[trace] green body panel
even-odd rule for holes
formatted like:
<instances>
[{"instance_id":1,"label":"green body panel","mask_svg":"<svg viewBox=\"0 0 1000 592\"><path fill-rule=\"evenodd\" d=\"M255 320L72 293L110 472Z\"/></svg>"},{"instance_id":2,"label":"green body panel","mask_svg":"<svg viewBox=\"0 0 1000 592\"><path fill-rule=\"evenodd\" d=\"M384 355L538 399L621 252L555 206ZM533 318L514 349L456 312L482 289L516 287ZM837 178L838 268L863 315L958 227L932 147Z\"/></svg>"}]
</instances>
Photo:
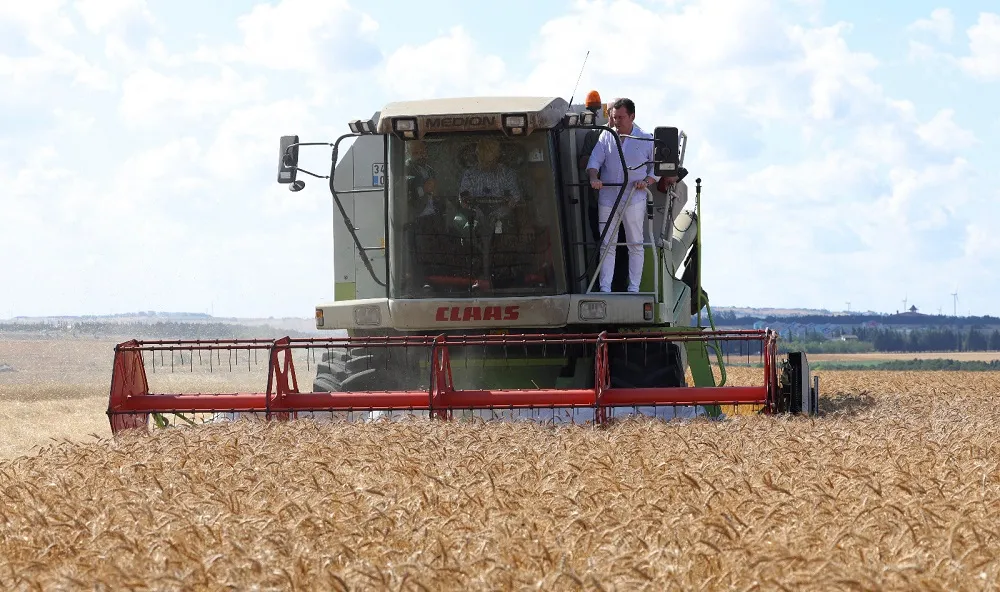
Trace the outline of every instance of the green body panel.
<instances>
[{"instance_id":1,"label":"green body panel","mask_svg":"<svg viewBox=\"0 0 1000 592\"><path fill-rule=\"evenodd\" d=\"M356 282L336 282L335 285L334 301L343 301L354 300L357 298L356 289Z\"/></svg>"},{"instance_id":2,"label":"green body panel","mask_svg":"<svg viewBox=\"0 0 1000 592\"><path fill-rule=\"evenodd\" d=\"M701 387L712 387L716 386L714 374L712 370L707 344L706 342L699 342L691 341L684 344L687 355L687 360L694 382L694 386ZM710 417L714 418L721 415L721 407L717 405L705 405L706 414Z\"/></svg>"},{"instance_id":3,"label":"green body panel","mask_svg":"<svg viewBox=\"0 0 1000 592\"><path fill-rule=\"evenodd\" d=\"M644 255L642 277L639 288L640 292L654 292L661 293L658 286L654 286L655 271L655 267L657 263L657 256L652 246L646 246L644 249Z\"/></svg>"},{"instance_id":4,"label":"green body panel","mask_svg":"<svg viewBox=\"0 0 1000 592\"><path fill-rule=\"evenodd\" d=\"M564 389L581 388L592 388L594 377L594 359L578 359L576 363L575 371L572 376L557 376L555 383L555 387Z\"/></svg>"},{"instance_id":5,"label":"green body panel","mask_svg":"<svg viewBox=\"0 0 1000 592\"><path fill-rule=\"evenodd\" d=\"M706 342L692 342L685 342L685 347L688 359L688 363L696 386L716 387L714 375L712 370Z\"/></svg>"}]
</instances>

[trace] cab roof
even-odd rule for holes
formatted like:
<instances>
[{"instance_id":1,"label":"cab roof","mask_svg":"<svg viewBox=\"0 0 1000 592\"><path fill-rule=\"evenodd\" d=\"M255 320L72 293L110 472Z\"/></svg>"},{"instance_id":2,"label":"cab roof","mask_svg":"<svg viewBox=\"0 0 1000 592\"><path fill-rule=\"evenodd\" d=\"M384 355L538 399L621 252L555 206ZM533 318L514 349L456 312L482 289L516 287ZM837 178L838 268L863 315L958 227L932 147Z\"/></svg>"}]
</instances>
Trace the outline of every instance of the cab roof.
<instances>
[{"instance_id":1,"label":"cab roof","mask_svg":"<svg viewBox=\"0 0 1000 592\"><path fill-rule=\"evenodd\" d=\"M381 109L376 133L393 133L392 121L397 118L417 119L417 136L422 136L426 133L437 132L503 130L502 116L506 114L527 115L527 130L551 128L558 124L569 108L568 104L563 98L555 97L494 96L490 97L462 97L393 102Z\"/></svg>"}]
</instances>

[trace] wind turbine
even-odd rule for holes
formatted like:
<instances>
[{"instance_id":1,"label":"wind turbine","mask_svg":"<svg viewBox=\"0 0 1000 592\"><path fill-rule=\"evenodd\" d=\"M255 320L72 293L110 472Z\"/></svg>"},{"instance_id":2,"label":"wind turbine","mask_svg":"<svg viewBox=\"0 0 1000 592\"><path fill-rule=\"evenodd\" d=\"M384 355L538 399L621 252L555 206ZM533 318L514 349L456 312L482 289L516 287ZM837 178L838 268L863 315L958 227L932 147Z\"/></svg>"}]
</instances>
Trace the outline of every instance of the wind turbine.
<instances>
[{"instance_id":1,"label":"wind turbine","mask_svg":"<svg viewBox=\"0 0 1000 592\"><path fill-rule=\"evenodd\" d=\"M851 309L851 303L850 301L846 301L847 308L847 312L850 313Z\"/></svg>"},{"instance_id":2,"label":"wind turbine","mask_svg":"<svg viewBox=\"0 0 1000 592\"><path fill-rule=\"evenodd\" d=\"M904 298L902 301L903 305L902 312L904 312L904 314L907 310L908 294L907 296L904 296Z\"/></svg>"},{"instance_id":3,"label":"wind turbine","mask_svg":"<svg viewBox=\"0 0 1000 592\"><path fill-rule=\"evenodd\" d=\"M953 316L957 316L957 307L958 297L957 286L955 290L956 291L951 294L953 298Z\"/></svg>"}]
</instances>

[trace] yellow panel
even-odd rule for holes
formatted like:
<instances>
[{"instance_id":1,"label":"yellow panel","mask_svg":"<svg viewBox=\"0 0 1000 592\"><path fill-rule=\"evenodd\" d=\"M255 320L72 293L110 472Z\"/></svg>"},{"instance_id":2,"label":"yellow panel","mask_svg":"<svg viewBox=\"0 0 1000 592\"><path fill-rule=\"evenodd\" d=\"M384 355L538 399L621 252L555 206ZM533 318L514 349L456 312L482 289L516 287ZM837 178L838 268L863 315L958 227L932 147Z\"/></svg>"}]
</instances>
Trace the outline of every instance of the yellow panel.
<instances>
[{"instance_id":1,"label":"yellow panel","mask_svg":"<svg viewBox=\"0 0 1000 592\"><path fill-rule=\"evenodd\" d=\"M352 300L356 299L356 282L337 282L335 285L334 301L340 301Z\"/></svg>"}]
</instances>

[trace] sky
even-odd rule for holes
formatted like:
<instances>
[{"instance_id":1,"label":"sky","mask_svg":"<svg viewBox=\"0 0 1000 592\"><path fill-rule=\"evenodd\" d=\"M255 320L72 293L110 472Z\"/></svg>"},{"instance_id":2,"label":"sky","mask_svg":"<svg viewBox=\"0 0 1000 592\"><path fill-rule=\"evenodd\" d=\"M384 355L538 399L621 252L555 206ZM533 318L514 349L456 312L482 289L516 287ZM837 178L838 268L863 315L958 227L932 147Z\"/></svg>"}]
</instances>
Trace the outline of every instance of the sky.
<instances>
[{"instance_id":1,"label":"sky","mask_svg":"<svg viewBox=\"0 0 1000 592\"><path fill-rule=\"evenodd\" d=\"M392 100L492 94L570 97L586 52L590 51L576 97L596 88L603 97L628 96L635 101L639 126L676 125L690 136L686 167L703 181L703 281L714 305L894 312L912 304L925 313L1000 314L1000 110L1000 6L993 0L877 2L853 0L610 0L471 2L452 1L298 0L196 2L188 0L2 0L0 15L0 317L107 314L154 310L242 317L311 317L315 304L333 298L332 199L320 181L295 194L274 182L278 137L297 133L305 141L333 141L355 118L366 118ZM309 151L301 164L321 169L329 154Z\"/></svg>"}]
</instances>

